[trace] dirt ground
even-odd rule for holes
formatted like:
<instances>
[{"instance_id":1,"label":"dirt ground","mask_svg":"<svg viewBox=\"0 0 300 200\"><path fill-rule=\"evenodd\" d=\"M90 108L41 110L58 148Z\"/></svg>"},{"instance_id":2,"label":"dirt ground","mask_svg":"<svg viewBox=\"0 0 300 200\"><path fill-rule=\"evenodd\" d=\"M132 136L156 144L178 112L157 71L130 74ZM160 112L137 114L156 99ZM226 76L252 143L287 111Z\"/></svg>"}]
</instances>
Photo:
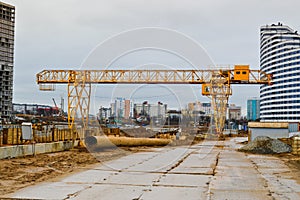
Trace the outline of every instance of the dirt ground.
<instances>
[{"instance_id":1,"label":"dirt ground","mask_svg":"<svg viewBox=\"0 0 300 200\"><path fill-rule=\"evenodd\" d=\"M138 151L137 149L129 148L125 150L119 149L107 149L97 153L96 154L97 159L85 149L75 149L68 151L61 152L48 154L42 154L34 156L28 156L23 158L19 158L0 160L0 196L11 193L24 187L34 184L57 177L79 171L93 164L115 159L130 154L130 153Z\"/></svg>"}]
</instances>

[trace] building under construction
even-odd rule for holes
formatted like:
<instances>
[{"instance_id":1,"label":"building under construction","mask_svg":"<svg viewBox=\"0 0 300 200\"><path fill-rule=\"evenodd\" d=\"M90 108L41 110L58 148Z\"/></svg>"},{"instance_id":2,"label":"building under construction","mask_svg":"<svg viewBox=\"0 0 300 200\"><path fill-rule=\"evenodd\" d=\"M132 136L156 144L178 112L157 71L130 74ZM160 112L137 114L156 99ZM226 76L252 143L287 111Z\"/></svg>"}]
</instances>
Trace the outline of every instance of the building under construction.
<instances>
[{"instance_id":1,"label":"building under construction","mask_svg":"<svg viewBox=\"0 0 300 200\"><path fill-rule=\"evenodd\" d=\"M0 2L0 52L1 50L0 57L0 119L10 120L12 112L12 100L13 76L14 52L14 37L15 15L15 7L4 3Z\"/></svg>"}]
</instances>

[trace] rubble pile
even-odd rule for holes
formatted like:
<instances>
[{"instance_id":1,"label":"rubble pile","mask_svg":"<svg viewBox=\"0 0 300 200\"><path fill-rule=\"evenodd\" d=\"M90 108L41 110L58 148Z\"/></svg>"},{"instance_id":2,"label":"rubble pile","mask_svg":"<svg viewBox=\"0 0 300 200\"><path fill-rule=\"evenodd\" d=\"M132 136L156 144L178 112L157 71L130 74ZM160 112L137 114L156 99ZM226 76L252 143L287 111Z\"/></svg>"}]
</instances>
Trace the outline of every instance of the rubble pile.
<instances>
[{"instance_id":1,"label":"rubble pile","mask_svg":"<svg viewBox=\"0 0 300 200\"><path fill-rule=\"evenodd\" d=\"M273 139L269 137L265 136L259 136L254 139L254 140L250 142L246 145L239 149L239 151L246 152L261 154L273 154L284 153L288 153L292 151L292 147L276 139Z\"/></svg>"}]
</instances>

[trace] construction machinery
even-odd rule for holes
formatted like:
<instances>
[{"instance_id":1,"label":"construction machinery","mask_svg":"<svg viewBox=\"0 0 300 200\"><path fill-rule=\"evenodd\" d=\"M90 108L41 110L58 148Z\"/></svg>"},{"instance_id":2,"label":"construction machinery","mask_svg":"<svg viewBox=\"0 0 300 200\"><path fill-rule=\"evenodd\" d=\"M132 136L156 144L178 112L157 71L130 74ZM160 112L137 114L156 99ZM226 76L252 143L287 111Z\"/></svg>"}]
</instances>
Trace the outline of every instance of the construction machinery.
<instances>
[{"instance_id":1,"label":"construction machinery","mask_svg":"<svg viewBox=\"0 0 300 200\"><path fill-rule=\"evenodd\" d=\"M224 126L228 99L231 94L231 84L271 84L272 76L259 70L251 70L248 65L235 65L233 69L205 69L201 70L195 69L169 70L44 70L37 74L37 83L40 87L40 90L49 91L55 90L55 84L67 84L68 88L68 119L69 127L73 130L77 111L79 111L84 128L87 128L89 112L91 92L91 85L94 84L202 84L202 94L211 98L213 109L213 116L217 133L222 134Z\"/></svg>"}]
</instances>

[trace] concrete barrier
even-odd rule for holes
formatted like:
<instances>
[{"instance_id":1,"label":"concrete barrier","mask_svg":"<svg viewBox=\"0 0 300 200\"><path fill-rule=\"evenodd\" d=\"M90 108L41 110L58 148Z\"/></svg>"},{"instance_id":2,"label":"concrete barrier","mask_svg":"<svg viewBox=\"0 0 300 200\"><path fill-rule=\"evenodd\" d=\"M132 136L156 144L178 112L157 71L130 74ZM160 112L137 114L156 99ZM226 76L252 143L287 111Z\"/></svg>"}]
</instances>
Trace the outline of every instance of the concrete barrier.
<instances>
[{"instance_id":1,"label":"concrete barrier","mask_svg":"<svg viewBox=\"0 0 300 200\"><path fill-rule=\"evenodd\" d=\"M71 149L73 146L72 141L61 141L59 142L45 143L41 143L22 145L18 145L10 146L0 147L0 159L11 158L21 157L31 155L47 153L50 153L63 151ZM78 145L78 141L75 141L74 147Z\"/></svg>"}]
</instances>

